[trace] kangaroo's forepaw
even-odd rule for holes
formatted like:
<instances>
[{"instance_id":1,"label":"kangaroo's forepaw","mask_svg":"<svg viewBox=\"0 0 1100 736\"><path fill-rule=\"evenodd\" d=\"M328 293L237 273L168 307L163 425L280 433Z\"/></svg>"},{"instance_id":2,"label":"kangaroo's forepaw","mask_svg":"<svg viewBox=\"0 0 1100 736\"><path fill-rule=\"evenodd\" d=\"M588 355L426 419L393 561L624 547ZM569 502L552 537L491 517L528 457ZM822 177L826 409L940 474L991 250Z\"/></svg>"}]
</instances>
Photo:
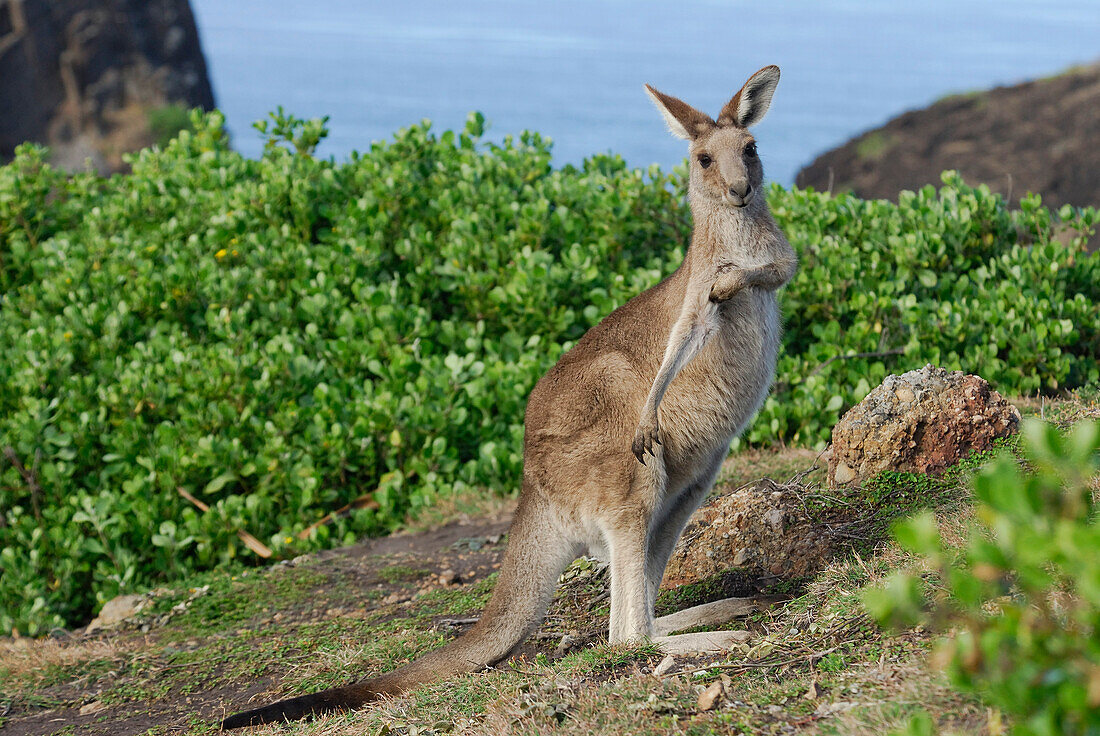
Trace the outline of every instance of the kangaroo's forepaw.
<instances>
[{"instance_id":1,"label":"kangaroo's forepaw","mask_svg":"<svg viewBox=\"0 0 1100 736\"><path fill-rule=\"evenodd\" d=\"M637 429L632 444L632 452L641 464L645 465L645 453L656 456L655 446L662 445L659 436L659 428L656 415L650 419L641 421Z\"/></svg>"}]
</instances>

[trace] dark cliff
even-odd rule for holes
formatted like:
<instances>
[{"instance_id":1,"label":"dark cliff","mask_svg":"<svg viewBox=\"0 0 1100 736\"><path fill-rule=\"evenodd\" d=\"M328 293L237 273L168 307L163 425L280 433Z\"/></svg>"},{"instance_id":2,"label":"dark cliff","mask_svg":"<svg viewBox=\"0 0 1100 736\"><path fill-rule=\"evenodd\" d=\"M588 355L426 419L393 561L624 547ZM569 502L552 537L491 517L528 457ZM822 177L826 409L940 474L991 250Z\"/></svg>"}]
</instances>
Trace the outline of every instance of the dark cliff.
<instances>
[{"instance_id":1,"label":"dark cliff","mask_svg":"<svg viewBox=\"0 0 1100 736\"><path fill-rule=\"evenodd\" d=\"M950 96L924 109L906 113L822 155L800 172L795 183L821 190L850 190L860 197L895 199L899 191L939 183L941 171L956 168L969 184L984 183L1015 202L1027 191L1041 193L1045 204L1056 206L1068 203L1078 206L1100 206L1100 65L1072 69L1055 77L987 91Z\"/></svg>"},{"instance_id":2,"label":"dark cliff","mask_svg":"<svg viewBox=\"0 0 1100 736\"><path fill-rule=\"evenodd\" d=\"M28 139L50 145L59 165L82 168L87 157L103 172L122 169L121 153L152 143L156 137L155 112L172 106L213 108L214 100L194 18L188 0L0 0L0 158L10 158L16 145Z\"/></svg>"}]
</instances>

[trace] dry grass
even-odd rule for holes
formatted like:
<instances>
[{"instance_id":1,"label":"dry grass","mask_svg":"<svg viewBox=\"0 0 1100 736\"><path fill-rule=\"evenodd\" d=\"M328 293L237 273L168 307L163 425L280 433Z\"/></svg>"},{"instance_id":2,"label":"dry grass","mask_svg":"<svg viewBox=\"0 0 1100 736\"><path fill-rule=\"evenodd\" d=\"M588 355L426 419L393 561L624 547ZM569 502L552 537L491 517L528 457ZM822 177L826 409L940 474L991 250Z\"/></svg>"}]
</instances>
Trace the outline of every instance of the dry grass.
<instances>
[{"instance_id":1,"label":"dry grass","mask_svg":"<svg viewBox=\"0 0 1100 736\"><path fill-rule=\"evenodd\" d=\"M49 680L53 671L62 668L69 670L87 662L99 660L120 660L130 653L141 648L139 641L110 637L98 638L60 640L51 638L41 639L0 639L0 673L4 681L17 682L28 688L38 687Z\"/></svg>"}]
</instances>

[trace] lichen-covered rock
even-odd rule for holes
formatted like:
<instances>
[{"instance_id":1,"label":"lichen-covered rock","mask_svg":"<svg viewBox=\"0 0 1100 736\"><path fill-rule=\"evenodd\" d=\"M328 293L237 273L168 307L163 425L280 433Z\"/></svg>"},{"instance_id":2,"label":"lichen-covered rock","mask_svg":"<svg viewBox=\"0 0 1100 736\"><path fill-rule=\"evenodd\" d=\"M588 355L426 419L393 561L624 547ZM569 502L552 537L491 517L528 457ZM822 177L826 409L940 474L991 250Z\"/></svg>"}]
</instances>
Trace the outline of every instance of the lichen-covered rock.
<instances>
[{"instance_id":1,"label":"lichen-covered rock","mask_svg":"<svg viewBox=\"0 0 1100 736\"><path fill-rule=\"evenodd\" d=\"M732 493L711 499L696 513L672 555L662 585L666 589L695 582L736 567L782 579L801 577L819 570L834 552L837 540L821 531L820 523L810 520L798 487L782 486L768 479L763 479Z\"/></svg>"},{"instance_id":2,"label":"lichen-covered rock","mask_svg":"<svg viewBox=\"0 0 1100 736\"><path fill-rule=\"evenodd\" d=\"M926 365L922 369L888 377L861 402L847 413L834 428L828 468L829 485L835 487L864 482L884 470L935 474L955 464L971 452L990 448L995 440L1016 433L1020 418L1019 411L979 377Z\"/></svg>"}]
</instances>

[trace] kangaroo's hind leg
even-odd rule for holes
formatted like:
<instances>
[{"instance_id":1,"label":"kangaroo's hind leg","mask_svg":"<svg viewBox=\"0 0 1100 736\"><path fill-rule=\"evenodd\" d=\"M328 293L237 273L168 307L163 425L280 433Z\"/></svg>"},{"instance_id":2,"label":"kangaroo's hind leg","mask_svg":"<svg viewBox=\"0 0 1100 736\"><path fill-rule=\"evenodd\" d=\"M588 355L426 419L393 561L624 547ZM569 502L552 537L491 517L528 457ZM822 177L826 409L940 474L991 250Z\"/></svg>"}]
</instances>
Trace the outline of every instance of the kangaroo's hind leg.
<instances>
[{"instance_id":1,"label":"kangaroo's hind leg","mask_svg":"<svg viewBox=\"0 0 1100 736\"><path fill-rule=\"evenodd\" d=\"M658 446L654 457L647 466L634 464L627 503L621 503L616 511L601 523L602 532L607 542L610 560L611 588L611 608L609 634L609 643L616 644L645 639L653 635L653 592L648 580L648 561L650 557L651 533L655 508L664 491L667 480L663 464L663 450Z\"/></svg>"},{"instance_id":2,"label":"kangaroo's hind leg","mask_svg":"<svg viewBox=\"0 0 1100 736\"><path fill-rule=\"evenodd\" d=\"M707 632L670 636L671 632L701 626L717 626L760 609L761 602L753 598L729 598L692 607L654 620L654 640L668 653L687 653L728 649L738 639L738 635L725 631ZM653 528L647 565L647 577L651 598L655 601L669 558L692 515L702 503L717 477L725 453L720 451L712 461L709 470L675 499L665 512L662 519Z\"/></svg>"},{"instance_id":3,"label":"kangaroo's hind leg","mask_svg":"<svg viewBox=\"0 0 1100 736\"><path fill-rule=\"evenodd\" d=\"M701 503L710 487L710 483L697 483L690 486L675 499L652 526L649 539L649 554L646 561L646 577L651 599L655 601L668 563L679 539L693 514Z\"/></svg>"}]
</instances>

